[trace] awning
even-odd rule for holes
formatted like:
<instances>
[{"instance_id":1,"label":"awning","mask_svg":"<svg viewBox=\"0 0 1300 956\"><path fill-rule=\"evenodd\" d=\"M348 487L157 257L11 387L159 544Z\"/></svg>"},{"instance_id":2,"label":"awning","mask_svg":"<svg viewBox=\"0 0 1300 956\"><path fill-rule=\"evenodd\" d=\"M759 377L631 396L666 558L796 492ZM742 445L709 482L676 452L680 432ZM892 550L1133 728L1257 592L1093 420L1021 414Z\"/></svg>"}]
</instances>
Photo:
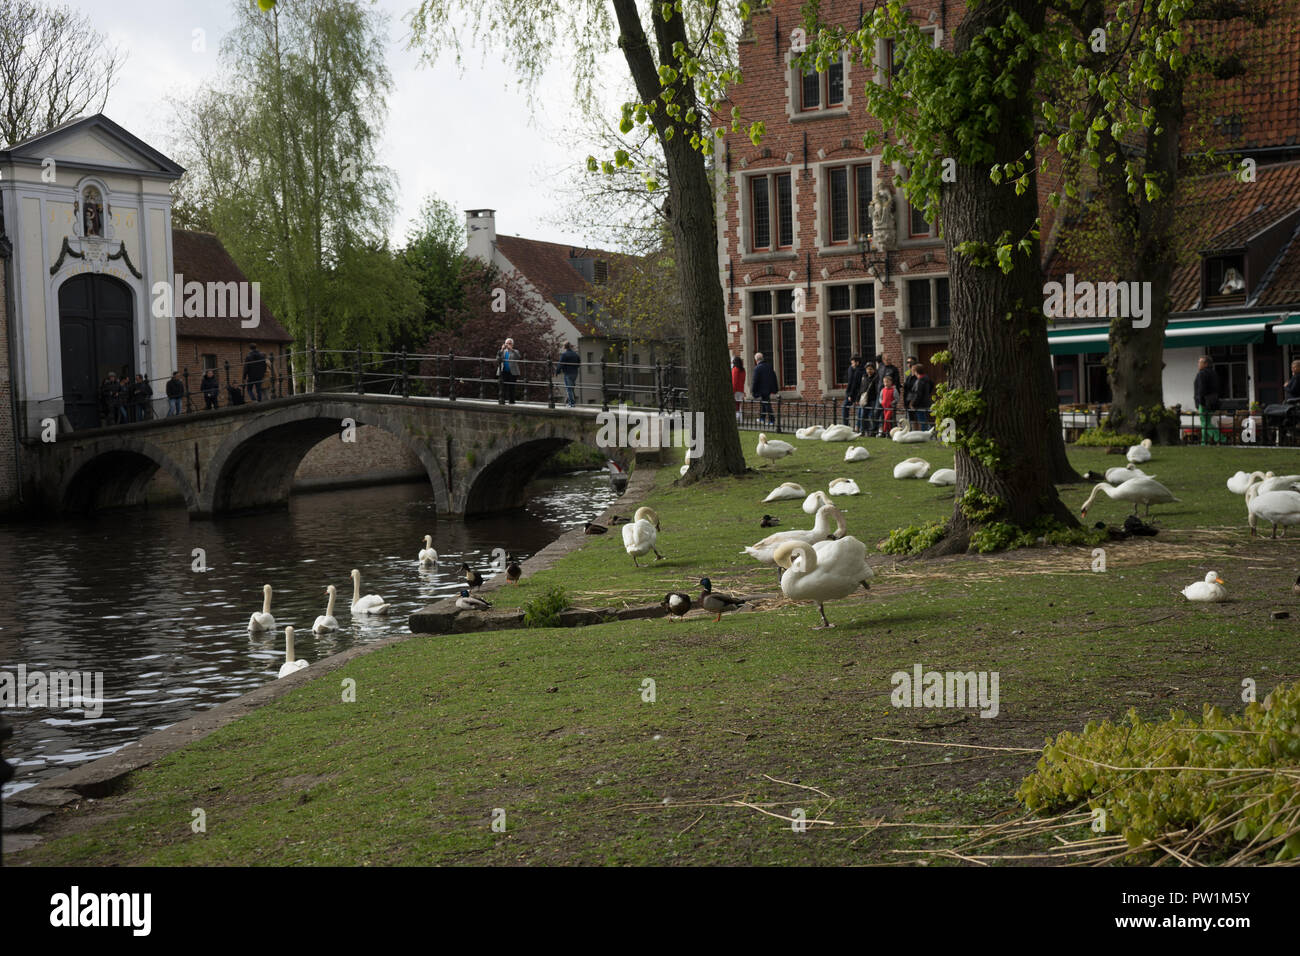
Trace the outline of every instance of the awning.
<instances>
[{"instance_id":1,"label":"awning","mask_svg":"<svg viewBox=\"0 0 1300 956\"><path fill-rule=\"evenodd\" d=\"M1294 345L1300 345L1300 314L1294 314L1286 317L1279 323L1273 326L1273 330L1276 335L1279 344Z\"/></svg>"},{"instance_id":2,"label":"awning","mask_svg":"<svg viewBox=\"0 0 1300 956\"><path fill-rule=\"evenodd\" d=\"M1164 349L1263 343L1268 325L1278 321L1281 315L1264 315L1183 320L1173 320L1166 329L1163 345ZM1050 354L1061 355L1108 352L1109 326L1063 326L1048 329ZM1300 316L1295 316L1286 323L1288 332L1295 339L1278 339L1285 342L1300 342Z\"/></svg>"},{"instance_id":3,"label":"awning","mask_svg":"<svg viewBox=\"0 0 1300 956\"><path fill-rule=\"evenodd\" d=\"M1109 326L1067 326L1048 330L1049 346L1050 353L1054 355L1067 355L1091 353L1104 353L1108 351Z\"/></svg>"}]
</instances>

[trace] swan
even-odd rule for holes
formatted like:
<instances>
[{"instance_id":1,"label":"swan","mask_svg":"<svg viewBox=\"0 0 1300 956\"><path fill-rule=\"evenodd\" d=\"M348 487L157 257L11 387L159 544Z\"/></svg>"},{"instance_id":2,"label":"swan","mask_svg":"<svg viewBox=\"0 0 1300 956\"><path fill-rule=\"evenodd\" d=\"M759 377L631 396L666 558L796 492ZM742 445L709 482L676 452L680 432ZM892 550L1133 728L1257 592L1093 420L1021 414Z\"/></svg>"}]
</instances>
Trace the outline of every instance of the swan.
<instances>
[{"instance_id":1,"label":"swan","mask_svg":"<svg viewBox=\"0 0 1300 956\"><path fill-rule=\"evenodd\" d=\"M928 479L930 484L936 486L955 486L957 477L955 470L948 468L936 470Z\"/></svg>"},{"instance_id":2,"label":"swan","mask_svg":"<svg viewBox=\"0 0 1300 956\"><path fill-rule=\"evenodd\" d=\"M1082 507L1081 515L1086 517L1087 512L1098 495L1103 492L1110 498L1133 502L1135 516L1139 504L1145 504L1148 517L1150 506L1155 503L1167 503L1180 501L1167 488L1149 476L1143 476L1129 479L1116 487L1101 482L1095 486L1092 493Z\"/></svg>"},{"instance_id":3,"label":"swan","mask_svg":"<svg viewBox=\"0 0 1300 956\"><path fill-rule=\"evenodd\" d=\"M684 459L684 463L681 467L679 473L683 478L689 470L692 459L690 454L691 450L690 446L688 444L685 449Z\"/></svg>"},{"instance_id":4,"label":"swan","mask_svg":"<svg viewBox=\"0 0 1300 956\"><path fill-rule=\"evenodd\" d=\"M829 493L833 496L849 496L861 494L860 489L856 482L850 478L838 478L831 481L828 487Z\"/></svg>"},{"instance_id":5,"label":"swan","mask_svg":"<svg viewBox=\"0 0 1300 956\"><path fill-rule=\"evenodd\" d=\"M1244 494L1251 484L1265 479L1270 476L1258 471L1251 472L1239 471L1227 480L1226 485L1229 491L1235 494Z\"/></svg>"},{"instance_id":6,"label":"swan","mask_svg":"<svg viewBox=\"0 0 1300 956\"><path fill-rule=\"evenodd\" d=\"M317 617L312 628L313 633L320 633L338 629L339 625L334 615L336 596L336 587L331 584L325 589L328 594L328 600L325 614Z\"/></svg>"},{"instance_id":7,"label":"swan","mask_svg":"<svg viewBox=\"0 0 1300 956\"><path fill-rule=\"evenodd\" d=\"M251 614L248 626L249 631L255 633L275 630L275 621L270 612L270 608L272 593L271 585L267 584L263 586L263 604L261 612L255 612Z\"/></svg>"},{"instance_id":8,"label":"swan","mask_svg":"<svg viewBox=\"0 0 1300 956\"><path fill-rule=\"evenodd\" d=\"M418 561L421 567L426 568L431 568L436 567L438 556L438 552L432 548L432 536L427 534L424 537L425 548L420 550L418 556Z\"/></svg>"},{"instance_id":9,"label":"swan","mask_svg":"<svg viewBox=\"0 0 1300 956\"><path fill-rule=\"evenodd\" d=\"M1132 446L1127 450L1126 457L1129 462L1140 464L1150 461L1152 457L1151 451L1152 443L1151 439L1147 438L1142 440L1140 444Z\"/></svg>"},{"instance_id":10,"label":"swan","mask_svg":"<svg viewBox=\"0 0 1300 956\"><path fill-rule=\"evenodd\" d=\"M796 450L794 446L782 440L773 440L769 441L764 433L760 433L756 451L759 457L775 461L793 453Z\"/></svg>"},{"instance_id":11,"label":"swan","mask_svg":"<svg viewBox=\"0 0 1300 956\"><path fill-rule=\"evenodd\" d=\"M295 658L294 643L294 628L287 625L285 629L286 647L286 660L281 666L277 675L277 679L283 678L310 666L307 660Z\"/></svg>"},{"instance_id":12,"label":"swan","mask_svg":"<svg viewBox=\"0 0 1300 956\"><path fill-rule=\"evenodd\" d=\"M1275 491L1300 490L1300 475L1273 476L1271 472L1265 476L1264 480L1257 482L1258 486L1256 494L1260 494Z\"/></svg>"},{"instance_id":13,"label":"swan","mask_svg":"<svg viewBox=\"0 0 1300 956\"><path fill-rule=\"evenodd\" d=\"M821 507L832 503L826 493L819 490L810 494L803 503L802 509L806 514L815 515Z\"/></svg>"},{"instance_id":14,"label":"swan","mask_svg":"<svg viewBox=\"0 0 1300 956\"><path fill-rule=\"evenodd\" d=\"M1285 538L1285 528L1290 525L1300 524L1300 492L1284 490L1253 494L1248 493L1247 505L1251 535L1256 535L1257 531L1256 525L1259 517L1273 524L1272 538L1277 538L1277 525L1283 525L1283 534Z\"/></svg>"},{"instance_id":15,"label":"swan","mask_svg":"<svg viewBox=\"0 0 1300 956\"><path fill-rule=\"evenodd\" d=\"M522 569L518 562L512 559L507 565L505 573L507 582L513 585L517 585L522 575Z\"/></svg>"},{"instance_id":16,"label":"swan","mask_svg":"<svg viewBox=\"0 0 1300 956\"><path fill-rule=\"evenodd\" d=\"M849 441L856 436L856 432L850 427L842 424L837 424L827 428L822 432L820 437L822 441L831 442Z\"/></svg>"},{"instance_id":17,"label":"swan","mask_svg":"<svg viewBox=\"0 0 1300 956\"><path fill-rule=\"evenodd\" d=\"M869 459L870 455L867 448L860 446L854 446L846 449L844 460L847 462L861 461Z\"/></svg>"},{"instance_id":18,"label":"swan","mask_svg":"<svg viewBox=\"0 0 1300 956\"><path fill-rule=\"evenodd\" d=\"M659 553L656 547L659 520L656 513L648 507L641 507L636 511L632 522L622 526L622 533L625 550L633 557L634 565L639 566L638 558L653 550L657 560L663 560L663 555Z\"/></svg>"},{"instance_id":19,"label":"swan","mask_svg":"<svg viewBox=\"0 0 1300 956\"><path fill-rule=\"evenodd\" d=\"M900 462L894 467L893 475L896 479L915 478L923 478L928 475L931 465L921 458L911 457Z\"/></svg>"},{"instance_id":20,"label":"swan","mask_svg":"<svg viewBox=\"0 0 1300 956\"><path fill-rule=\"evenodd\" d=\"M660 606L664 608L670 613L670 619L680 618L690 611L692 603L690 595L683 592L668 592Z\"/></svg>"},{"instance_id":21,"label":"swan","mask_svg":"<svg viewBox=\"0 0 1300 956\"><path fill-rule=\"evenodd\" d=\"M1127 466L1109 468L1105 473L1105 481L1110 484L1117 486L1127 480L1134 477L1154 477L1147 474L1137 467L1134 463L1130 462Z\"/></svg>"},{"instance_id":22,"label":"swan","mask_svg":"<svg viewBox=\"0 0 1300 956\"><path fill-rule=\"evenodd\" d=\"M459 594L455 602L456 607L461 610L485 610L489 609L493 606L482 598L470 596L468 589L462 589Z\"/></svg>"},{"instance_id":23,"label":"swan","mask_svg":"<svg viewBox=\"0 0 1300 956\"><path fill-rule=\"evenodd\" d=\"M353 569L350 574L354 586L352 602L350 608L351 614L386 614L390 608L390 604L385 602L383 598L375 594L361 595L360 590L361 572L357 569Z\"/></svg>"},{"instance_id":24,"label":"swan","mask_svg":"<svg viewBox=\"0 0 1300 956\"><path fill-rule=\"evenodd\" d=\"M827 504L818 509L814 526L811 530L793 530L774 533L742 551L763 564L774 566L773 552L783 543L793 541L802 541L810 544L831 537L834 529L833 525L838 527L837 537L845 534L846 528L842 512L836 506Z\"/></svg>"},{"instance_id":25,"label":"swan","mask_svg":"<svg viewBox=\"0 0 1300 956\"><path fill-rule=\"evenodd\" d=\"M796 437L802 439L819 439L825 429L821 426L816 425L812 425L801 429L797 429L795 433Z\"/></svg>"},{"instance_id":26,"label":"swan","mask_svg":"<svg viewBox=\"0 0 1300 956\"><path fill-rule=\"evenodd\" d=\"M806 493L803 487L796 483L790 482L786 482L774 489L763 501L765 503L781 500L792 499L804 497Z\"/></svg>"},{"instance_id":27,"label":"swan","mask_svg":"<svg viewBox=\"0 0 1300 956\"><path fill-rule=\"evenodd\" d=\"M1190 601L1203 602L1220 602L1227 599L1227 590L1217 572L1211 571L1205 577L1203 581L1196 582L1182 589L1181 593Z\"/></svg>"},{"instance_id":28,"label":"swan","mask_svg":"<svg viewBox=\"0 0 1300 956\"><path fill-rule=\"evenodd\" d=\"M891 429L890 436L891 440L901 443L918 443L933 440L936 436L936 429L922 430L912 429L903 421Z\"/></svg>"},{"instance_id":29,"label":"swan","mask_svg":"<svg viewBox=\"0 0 1300 956\"><path fill-rule=\"evenodd\" d=\"M701 588L700 603L701 607L710 612L715 613L715 622L720 621L723 612L735 609L746 603L747 599L726 593L713 591L710 579L706 577L701 579L700 584Z\"/></svg>"},{"instance_id":30,"label":"swan","mask_svg":"<svg viewBox=\"0 0 1300 956\"><path fill-rule=\"evenodd\" d=\"M813 544L802 542L786 542L778 547L774 556L776 563L787 570L781 578L781 590L788 599L799 601L816 601L823 623L818 628L832 627L824 612L824 601L848 597L860 586L869 590L869 580L875 575L866 559L867 550L864 543L851 535L834 541L824 541Z\"/></svg>"}]
</instances>

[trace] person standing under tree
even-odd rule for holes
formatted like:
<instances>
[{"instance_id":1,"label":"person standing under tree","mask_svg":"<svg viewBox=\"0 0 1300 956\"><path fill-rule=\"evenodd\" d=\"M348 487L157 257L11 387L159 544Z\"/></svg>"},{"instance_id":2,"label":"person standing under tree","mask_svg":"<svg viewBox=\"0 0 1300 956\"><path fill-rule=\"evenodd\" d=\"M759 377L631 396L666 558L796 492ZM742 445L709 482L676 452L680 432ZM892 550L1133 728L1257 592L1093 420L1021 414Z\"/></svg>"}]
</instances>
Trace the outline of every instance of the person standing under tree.
<instances>
[{"instance_id":1,"label":"person standing under tree","mask_svg":"<svg viewBox=\"0 0 1300 956\"><path fill-rule=\"evenodd\" d=\"M865 382L865 370L862 365L862 359L860 355L852 355L851 364L846 376L846 391L842 411L842 423L846 426L850 425L850 412L857 403L861 395Z\"/></svg>"},{"instance_id":2,"label":"person standing under tree","mask_svg":"<svg viewBox=\"0 0 1300 956\"><path fill-rule=\"evenodd\" d=\"M881 380L877 367L874 362L869 362L864 369L864 382L861 393L857 415L856 430L861 437L865 437L876 432L878 425L876 421L876 405L878 401Z\"/></svg>"},{"instance_id":3,"label":"person standing under tree","mask_svg":"<svg viewBox=\"0 0 1300 956\"><path fill-rule=\"evenodd\" d=\"M738 423L742 420L741 404L744 398L745 391L746 373L741 356L735 356L732 361L731 380L736 407L736 419Z\"/></svg>"},{"instance_id":4,"label":"person standing under tree","mask_svg":"<svg viewBox=\"0 0 1300 956\"><path fill-rule=\"evenodd\" d=\"M513 338L506 338L498 355L498 372L500 384L500 402L506 404L515 404L515 383L518 379L520 368L520 354L514 347L514 342Z\"/></svg>"},{"instance_id":5,"label":"person standing under tree","mask_svg":"<svg viewBox=\"0 0 1300 956\"><path fill-rule=\"evenodd\" d=\"M580 366L580 357L572 343L565 343L565 348L558 362L565 383L566 393L566 403L568 407L576 407L575 386Z\"/></svg>"},{"instance_id":6,"label":"person standing under tree","mask_svg":"<svg viewBox=\"0 0 1300 956\"><path fill-rule=\"evenodd\" d=\"M914 418L914 424L918 427L924 429L930 424L930 412L934 391L933 381L926 375L924 366L918 363L913 368L914 374L912 396L912 406Z\"/></svg>"},{"instance_id":7,"label":"person standing under tree","mask_svg":"<svg viewBox=\"0 0 1300 956\"><path fill-rule=\"evenodd\" d=\"M882 428L881 433L882 437L888 437L892 426L895 413L895 404L898 390L894 387L894 379L890 374L883 377L883 384L880 391L879 406L882 412Z\"/></svg>"},{"instance_id":8,"label":"person standing under tree","mask_svg":"<svg viewBox=\"0 0 1300 956\"><path fill-rule=\"evenodd\" d=\"M1198 360L1198 370L1194 382L1194 402L1198 409L1201 421L1201 445L1207 444L1207 439L1214 443L1223 443L1224 437L1213 420L1213 413L1219 409L1219 389L1217 372L1213 369L1210 357L1202 355Z\"/></svg>"},{"instance_id":9,"label":"person standing under tree","mask_svg":"<svg viewBox=\"0 0 1300 956\"><path fill-rule=\"evenodd\" d=\"M775 373L770 364L766 362L764 353L755 353L756 362L751 384L752 396L760 402L760 425L769 424L775 426L776 420L770 399L772 395L779 391L779 384Z\"/></svg>"}]
</instances>

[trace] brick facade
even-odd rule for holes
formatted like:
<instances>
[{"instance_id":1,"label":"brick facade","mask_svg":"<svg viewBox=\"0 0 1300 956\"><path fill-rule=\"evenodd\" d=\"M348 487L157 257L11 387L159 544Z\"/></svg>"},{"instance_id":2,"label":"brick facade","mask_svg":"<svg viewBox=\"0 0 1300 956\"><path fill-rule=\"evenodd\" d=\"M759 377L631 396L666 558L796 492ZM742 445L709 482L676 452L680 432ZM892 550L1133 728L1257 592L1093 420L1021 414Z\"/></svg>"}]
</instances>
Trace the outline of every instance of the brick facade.
<instances>
[{"instance_id":1,"label":"brick facade","mask_svg":"<svg viewBox=\"0 0 1300 956\"><path fill-rule=\"evenodd\" d=\"M177 371L189 372L189 389L195 410L203 408L203 398L200 390L204 367L204 356L215 356L215 365L220 384L219 395L219 407L225 407L229 402L225 388L227 384L227 363L229 363L229 382L237 387L242 379L243 363L248 350L248 342L233 338L209 338L177 336ZM266 396L271 397L271 376L281 376L283 385L288 373L287 360L284 347L257 342L260 350L268 357L267 378L262 382Z\"/></svg>"}]
</instances>

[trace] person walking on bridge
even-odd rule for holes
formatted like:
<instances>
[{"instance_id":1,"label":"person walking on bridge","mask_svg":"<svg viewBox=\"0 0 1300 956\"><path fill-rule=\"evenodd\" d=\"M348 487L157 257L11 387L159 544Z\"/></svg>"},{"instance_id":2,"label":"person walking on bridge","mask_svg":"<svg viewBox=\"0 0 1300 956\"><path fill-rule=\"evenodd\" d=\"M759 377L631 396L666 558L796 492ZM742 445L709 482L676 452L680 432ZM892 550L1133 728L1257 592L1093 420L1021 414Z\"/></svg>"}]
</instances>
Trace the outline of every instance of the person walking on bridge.
<instances>
[{"instance_id":1,"label":"person walking on bridge","mask_svg":"<svg viewBox=\"0 0 1300 956\"><path fill-rule=\"evenodd\" d=\"M498 372L500 383L500 403L515 404L515 383L519 376L521 359L520 354L514 347L514 338L506 338L498 355Z\"/></svg>"},{"instance_id":2,"label":"person walking on bridge","mask_svg":"<svg viewBox=\"0 0 1300 956\"><path fill-rule=\"evenodd\" d=\"M244 362L243 382L246 386L247 396L250 401L263 402L263 394L262 383L265 377L267 369L266 356L259 351L255 343L250 343L249 350Z\"/></svg>"},{"instance_id":3,"label":"person walking on bridge","mask_svg":"<svg viewBox=\"0 0 1300 956\"><path fill-rule=\"evenodd\" d=\"M580 357L572 343L565 343L565 349L560 358L558 363L564 379L567 396L566 403L568 407L576 407L575 386L580 366Z\"/></svg>"}]
</instances>

